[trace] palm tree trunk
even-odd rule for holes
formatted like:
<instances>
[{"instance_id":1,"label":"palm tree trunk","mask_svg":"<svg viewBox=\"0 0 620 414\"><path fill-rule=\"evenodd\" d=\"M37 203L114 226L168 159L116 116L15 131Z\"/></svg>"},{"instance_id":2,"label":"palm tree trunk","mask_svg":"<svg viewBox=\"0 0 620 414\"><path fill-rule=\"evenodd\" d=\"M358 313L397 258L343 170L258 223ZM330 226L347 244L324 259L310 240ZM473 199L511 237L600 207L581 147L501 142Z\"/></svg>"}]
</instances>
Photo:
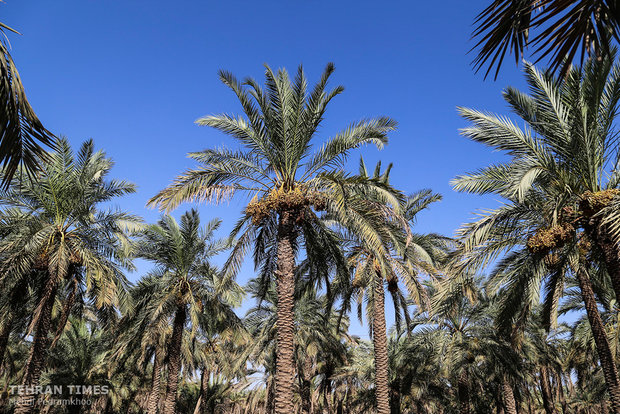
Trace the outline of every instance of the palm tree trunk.
<instances>
[{"instance_id":1,"label":"palm tree trunk","mask_svg":"<svg viewBox=\"0 0 620 414\"><path fill-rule=\"evenodd\" d=\"M553 399L551 391L551 386L548 372L548 368L546 366L542 366L539 371L540 375L540 382L543 404L546 414L557 414L553 404Z\"/></svg>"},{"instance_id":2,"label":"palm tree trunk","mask_svg":"<svg viewBox=\"0 0 620 414\"><path fill-rule=\"evenodd\" d=\"M208 387L210 373L207 370L205 366L203 366L201 372L201 378L199 396L194 410L194 414L197 414L206 412L206 391Z\"/></svg>"},{"instance_id":3,"label":"palm tree trunk","mask_svg":"<svg viewBox=\"0 0 620 414\"><path fill-rule=\"evenodd\" d=\"M293 392L295 368L294 359L294 329L295 253L294 248L296 236L295 223L295 211L284 211L280 213L277 238L277 268L276 272L277 292L277 351L275 385L275 414L289 414L294 412L293 402L294 398Z\"/></svg>"},{"instance_id":4,"label":"palm tree trunk","mask_svg":"<svg viewBox=\"0 0 620 414\"><path fill-rule=\"evenodd\" d=\"M378 271L374 281L373 316L373 343L375 358L375 388L377 407L377 414L390 414L389 394L388 357L385 311L383 277Z\"/></svg>"},{"instance_id":5,"label":"palm tree trunk","mask_svg":"<svg viewBox=\"0 0 620 414\"><path fill-rule=\"evenodd\" d=\"M0 331L0 368L2 367L6 350L8 344L8 340L13 327L15 312L11 310L9 310L8 314L5 319L2 331Z\"/></svg>"},{"instance_id":6,"label":"palm tree trunk","mask_svg":"<svg viewBox=\"0 0 620 414\"><path fill-rule=\"evenodd\" d=\"M467 372L464 369L459 376L458 381L458 388L459 410L459 414L469 414L470 412L469 384Z\"/></svg>"},{"instance_id":7,"label":"palm tree trunk","mask_svg":"<svg viewBox=\"0 0 620 414\"><path fill-rule=\"evenodd\" d=\"M596 345L597 351L608 389L611 398L613 413L620 414L620 383L617 370L606 333L598 309L588 272L582 264L576 273L580 287L588 318Z\"/></svg>"},{"instance_id":8,"label":"palm tree trunk","mask_svg":"<svg viewBox=\"0 0 620 414\"><path fill-rule=\"evenodd\" d=\"M311 413L311 391L312 369L312 358L308 355L306 355L302 369L302 371L299 376L300 378L301 397L302 407L302 412L309 414Z\"/></svg>"},{"instance_id":9,"label":"palm tree trunk","mask_svg":"<svg viewBox=\"0 0 620 414\"><path fill-rule=\"evenodd\" d=\"M514 397L514 393L512 389L511 385L505 376L502 383L502 388L504 400L505 412L508 414L517 414L516 402Z\"/></svg>"},{"instance_id":10,"label":"palm tree trunk","mask_svg":"<svg viewBox=\"0 0 620 414\"><path fill-rule=\"evenodd\" d=\"M174 318L172 335L170 340L170 344L168 358L168 377L163 409L163 414L175 414L176 410L176 404L179 376L181 365L181 350L184 327L186 319L186 309L184 305L180 305L177 310Z\"/></svg>"},{"instance_id":11,"label":"palm tree trunk","mask_svg":"<svg viewBox=\"0 0 620 414\"><path fill-rule=\"evenodd\" d=\"M568 414L568 408L565 394L563 382L561 373L558 376L558 384L557 388L558 392L558 398L559 398L562 409L562 413L564 414Z\"/></svg>"},{"instance_id":12,"label":"palm tree trunk","mask_svg":"<svg viewBox=\"0 0 620 414\"><path fill-rule=\"evenodd\" d=\"M153 369L152 376L151 391L149 395L147 406L147 414L157 414L160 394L161 374L161 359L159 355L159 350L157 349L154 356Z\"/></svg>"},{"instance_id":13,"label":"palm tree trunk","mask_svg":"<svg viewBox=\"0 0 620 414\"><path fill-rule=\"evenodd\" d=\"M14 414L29 414L34 412L36 404L29 404L37 399L32 388L37 385L46 359L49 346L49 340L48 335L50 330L51 324L53 306L57 288L57 283L55 277L50 276L47 280L39 303L40 309L40 313L34 329L34 335L29 357L25 369L25 373L21 384L26 387L26 392L19 396Z\"/></svg>"},{"instance_id":14,"label":"palm tree trunk","mask_svg":"<svg viewBox=\"0 0 620 414\"><path fill-rule=\"evenodd\" d=\"M607 229L600 222L600 220L592 220L585 228L589 238L595 242L603 254L606 269L610 277L614 291L616 296L616 300L620 303L620 254Z\"/></svg>"}]
</instances>

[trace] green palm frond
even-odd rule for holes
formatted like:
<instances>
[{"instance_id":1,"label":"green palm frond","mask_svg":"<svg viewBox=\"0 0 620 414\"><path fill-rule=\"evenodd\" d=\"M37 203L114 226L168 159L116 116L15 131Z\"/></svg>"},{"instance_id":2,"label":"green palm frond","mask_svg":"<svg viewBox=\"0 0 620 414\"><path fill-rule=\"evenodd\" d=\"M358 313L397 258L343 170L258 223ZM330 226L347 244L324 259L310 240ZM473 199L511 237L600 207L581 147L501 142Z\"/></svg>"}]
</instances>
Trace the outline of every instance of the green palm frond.
<instances>
[{"instance_id":1,"label":"green palm frond","mask_svg":"<svg viewBox=\"0 0 620 414\"><path fill-rule=\"evenodd\" d=\"M0 107L0 163L3 167L1 182L3 187L7 187L21 164L24 168L23 172L34 177L40 168L41 158L45 158L46 154L44 147L56 149L56 137L43 126L28 101L17 69L9 51L10 46L5 32L7 31L19 34L18 32L4 24L0 23L0 48L0 98L2 102Z\"/></svg>"}]
</instances>

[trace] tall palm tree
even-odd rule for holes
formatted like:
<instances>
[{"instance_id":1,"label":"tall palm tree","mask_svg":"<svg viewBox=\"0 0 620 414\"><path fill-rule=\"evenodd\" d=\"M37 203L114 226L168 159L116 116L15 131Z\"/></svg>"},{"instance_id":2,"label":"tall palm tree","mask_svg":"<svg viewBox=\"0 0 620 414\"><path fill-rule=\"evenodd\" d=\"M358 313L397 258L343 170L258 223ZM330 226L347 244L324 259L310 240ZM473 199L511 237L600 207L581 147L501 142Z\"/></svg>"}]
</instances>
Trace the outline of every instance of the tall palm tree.
<instances>
[{"instance_id":1,"label":"tall palm tree","mask_svg":"<svg viewBox=\"0 0 620 414\"><path fill-rule=\"evenodd\" d=\"M376 212L376 205L367 204L369 221L373 220L377 234L381 235L382 245L380 249L373 248L363 237L358 237L351 231L351 238L345 240L349 253L348 258L353 274L352 286L343 288L345 308L353 297L357 297L358 313L361 317L362 298L367 295L368 320L372 321L371 335L375 352L375 371L377 410L380 414L390 413L387 335L385 316L385 283L392 297L396 311L397 325L400 329L401 314L405 317L409 329L409 313L406 299L399 287L398 283L402 281L407 287L409 294L420 307L427 307L425 292L418 279L418 273L437 274L436 266L446 254L447 238L434 234L414 234L409 227L415 223L417 214L428 207L432 203L440 200L441 196L433 193L429 190L423 190L411 196L405 201L401 201L402 219L406 224L404 229L403 222L386 220ZM391 165L382 173L381 164L377 163L372 179L388 187ZM360 165L360 176L368 178L368 173L362 159Z\"/></svg>"},{"instance_id":2,"label":"tall palm tree","mask_svg":"<svg viewBox=\"0 0 620 414\"><path fill-rule=\"evenodd\" d=\"M25 177L21 180L13 180L9 189L0 193L0 203L6 208L0 212L0 225L7 236L0 241L0 249L2 282L18 281L32 274L33 269L44 273L43 281L38 288L35 307L27 332L33 339L22 383L28 386L37 385L50 344L48 336L52 327L52 314L55 298L62 286L70 286L74 293L84 285L97 308L122 307L126 304L125 288L127 283L121 269L131 267L129 256L131 248L127 232L139 227L139 219L120 210L101 209L101 205L122 195L134 192L134 185L124 181L105 179L114 164L102 151L95 152L93 141L84 142L77 154L73 153L66 139L59 141L59 150L38 161L42 167L37 177ZM60 325L56 328L57 335L62 331L75 301L75 295L66 300L61 311ZM31 396L22 395L15 413L29 413L33 408L22 403Z\"/></svg>"},{"instance_id":3,"label":"tall palm tree","mask_svg":"<svg viewBox=\"0 0 620 414\"><path fill-rule=\"evenodd\" d=\"M0 82L0 163L5 167L1 181L2 186L7 186L21 163L27 173L34 174L39 168L40 159L46 155L43 146L51 148L56 148L56 138L42 124L34 112L27 99L19 74L9 51L9 45L6 32L20 33L0 22Z\"/></svg>"},{"instance_id":4,"label":"tall palm tree","mask_svg":"<svg viewBox=\"0 0 620 414\"><path fill-rule=\"evenodd\" d=\"M508 48L514 55L515 61L518 65L525 51L530 45L536 48L534 52L541 60L549 55L552 69L561 68L561 73L566 75L576 56L583 65L585 55L599 57L609 53L609 44L611 40L619 41L618 32L620 28L620 7L615 0L493 0L489 6L477 16L473 37L479 39L474 48L479 48L478 54L473 63L477 70L488 64L485 76L496 66L496 79ZM540 31L530 39L530 31L535 32L538 28Z\"/></svg>"},{"instance_id":5,"label":"tall palm tree","mask_svg":"<svg viewBox=\"0 0 620 414\"><path fill-rule=\"evenodd\" d=\"M390 202L394 196L369 183L350 179L340 171L348 152L365 144L373 144L381 148L387 141L387 133L395 128L396 122L386 117L356 122L324 143L313 154L313 145L328 103L344 89L339 86L327 92L326 87L335 66L329 64L315 87L308 94L306 77L301 65L292 83L287 72L282 69L276 73L266 66L266 91L253 78L241 82L228 72L220 71L220 79L236 94L244 111L244 116L222 115L207 116L198 120L197 124L213 127L236 139L242 147L233 151L222 147L189 154L200 166L181 175L167 188L151 199L150 204L169 210L184 201L200 200L218 201L242 191L255 196L247 206L232 234L240 237L225 268L230 276L238 270L245 252L254 244L258 261L266 255L265 250L272 255L278 295L278 340L275 409L278 414L292 413L294 377L294 301L296 257L300 246L305 242L306 255L316 257L315 264L324 260L313 243L325 232L313 211L326 209L341 217L357 215L341 197L343 186L359 192L373 192ZM362 220L354 223L363 231L371 232Z\"/></svg>"},{"instance_id":6,"label":"tall palm tree","mask_svg":"<svg viewBox=\"0 0 620 414\"><path fill-rule=\"evenodd\" d=\"M118 334L117 341L111 356L113 370L126 371L126 367L133 365L147 368L148 362L152 359L150 386L149 394L146 405L146 413L151 414L157 414L160 403L160 399L166 343L169 339L170 333L169 321L166 315L160 315L159 319L153 319L152 311L154 306L154 302L161 287L156 275L148 275L143 277L131 289L132 305L129 311L125 313L118 325Z\"/></svg>"},{"instance_id":7,"label":"tall palm tree","mask_svg":"<svg viewBox=\"0 0 620 414\"><path fill-rule=\"evenodd\" d=\"M294 361L296 365L297 381L295 400L300 413L315 413L316 399L312 396L318 396L320 389L330 394L332 390L327 390L325 386L331 375L327 366L333 359L343 361L346 350L344 342L344 333L338 331L339 315L326 307L327 297L323 295L318 295L314 289L303 289L299 284L296 293L295 320L296 325ZM246 353L253 364L262 365L265 370L267 390L273 375L273 365L270 357L276 352L277 320L277 294L274 284L268 287L265 295L260 280L252 279L246 289L259 301L258 305L248 310L245 319L245 323L253 339L247 346ZM314 387L315 377L321 377L318 387ZM326 395L326 399L330 399L331 395Z\"/></svg>"},{"instance_id":8,"label":"tall palm tree","mask_svg":"<svg viewBox=\"0 0 620 414\"><path fill-rule=\"evenodd\" d=\"M197 210L190 210L181 217L180 223L170 216L165 216L155 225L148 226L139 237L138 248L139 256L153 262L156 266L149 280L157 286L153 291L153 297L149 298L148 313L154 329L161 329L161 319L172 320L172 330L167 346L167 361L168 373L162 413L167 414L174 414L176 410L177 394L180 374L182 366L182 349L188 323L190 328L186 342L192 342L200 330L214 325L224 319L229 324L234 324L238 320L231 309L241 301L242 290L232 280L219 277L219 270L209 262L212 257L228 248L229 244L226 240L213 240L214 233L222 222L218 219L212 220L203 227L200 226L200 219ZM155 351L155 366L159 362Z\"/></svg>"},{"instance_id":9,"label":"tall palm tree","mask_svg":"<svg viewBox=\"0 0 620 414\"><path fill-rule=\"evenodd\" d=\"M578 281L615 411L620 413L620 381L592 288L593 269L599 265L609 274L616 296L620 298L620 267L617 247L610 243L610 230L599 217L607 206L612 204L620 179L614 122L620 96L620 70L610 57L601 60L589 60L583 69L572 68L563 81L528 64L524 70L532 92L530 96L509 87L503 95L515 113L525 121L527 128L523 130L507 118L469 109L462 109L460 113L474 125L463 130L464 136L507 153L509 160L454 179L454 186L457 190L480 194L498 194L508 202L497 209L485 211L477 221L462 227L461 266L473 268L486 264L503 253L510 252L497 265L492 275L498 286L505 286L504 303L506 326L513 324L509 312L527 312L536 304L542 280L547 282L544 314L547 322L551 323L564 288L566 274L574 274Z\"/></svg>"}]
</instances>

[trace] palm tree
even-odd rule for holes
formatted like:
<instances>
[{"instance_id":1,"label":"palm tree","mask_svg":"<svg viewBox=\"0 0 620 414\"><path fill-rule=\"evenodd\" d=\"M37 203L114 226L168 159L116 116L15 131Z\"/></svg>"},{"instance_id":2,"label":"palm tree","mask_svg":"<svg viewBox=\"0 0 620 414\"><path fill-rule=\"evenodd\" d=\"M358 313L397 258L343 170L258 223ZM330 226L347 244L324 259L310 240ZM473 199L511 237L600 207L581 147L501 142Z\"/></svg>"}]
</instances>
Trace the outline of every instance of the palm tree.
<instances>
[{"instance_id":1,"label":"palm tree","mask_svg":"<svg viewBox=\"0 0 620 414\"><path fill-rule=\"evenodd\" d=\"M66 334L59 340L57 345L50 354L50 371L41 382L52 385L62 385L65 392L69 391L68 386L78 384L104 386L108 387L108 392L112 390L107 374L106 360L109 354L109 340L102 329L94 323L88 323L85 318L70 318ZM79 404L70 404L67 409L68 413L81 413L83 409ZM66 393L64 398L71 398ZM90 395L84 398L91 398Z\"/></svg>"},{"instance_id":2,"label":"palm tree","mask_svg":"<svg viewBox=\"0 0 620 414\"><path fill-rule=\"evenodd\" d=\"M549 56L552 70L561 69L561 73L566 75L576 56L583 65L585 55L599 57L609 53L609 44L611 40L619 41L618 32L620 25L620 8L615 0L493 0L489 6L477 16L473 37L479 39L474 48L479 50L474 62L477 71L488 63L485 78L496 65L495 79L498 73L509 47L517 65L522 58L524 51L531 45L537 48L533 53L541 59ZM538 29L539 33L530 40L530 32Z\"/></svg>"},{"instance_id":3,"label":"palm tree","mask_svg":"<svg viewBox=\"0 0 620 414\"><path fill-rule=\"evenodd\" d=\"M333 374L328 366L335 361L344 362L346 351L345 341L346 335L338 330L339 316L325 305L329 298L323 295L317 295L316 290L311 288L304 289L303 284L298 284L295 297L295 321L296 325L294 361L296 365L297 383L295 401L300 413L315 413L321 391L328 406L331 402L331 390L328 384ZM267 289L266 295L263 292L264 288L259 279L253 279L248 284L246 290L259 300L258 305L249 309L244 320L253 340L246 347L246 357L239 362L250 361L253 365L262 366L265 371L265 388L269 391L274 369L272 357L276 353L277 319L277 293L273 283ZM314 386L316 378L320 378L318 386Z\"/></svg>"},{"instance_id":4,"label":"palm tree","mask_svg":"<svg viewBox=\"0 0 620 414\"><path fill-rule=\"evenodd\" d=\"M190 210L183 215L179 224L172 216L165 216L155 225L148 226L141 235L138 244L139 256L155 263L156 267L149 280L156 285L147 307L152 329L161 329L161 319L172 320L172 330L167 346L167 359L168 374L162 413L167 414L174 414L176 410L177 394L183 356L182 351L186 327L189 321L190 331L186 342L193 342L198 331L207 329L224 319L227 325L234 324L237 319L232 309L241 299L242 290L230 279L219 278L219 270L208 262L212 257L228 248L228 242L224 240L213 240L214 233L220 225L220 219L211 220L205 227L200 227L200 219L197 210ZM154 365L158 364L158 354L156 350Z\"/></svg>"},{"instance_id":5,"label":"palm tree","mask_svg":"<svg viewBox=\"0 0 620 414\"><path fill-rule=\"evenodd\" d=\"M445 254L448 239L436 234L414 234L409 227L415 223L417 214L428 207L432 203L440 200L441 196L433 193L429 190L424 190L410 196L406 201L401 201L402 219L386 220L381 214L377 214L378 207L368 199L360 200L366 204L367 210L368 222L373 224L382 241L381 249L377 249L367 243L365 239L350 232L351 237L343 236L348 252L348 260L353 273L353 280L349 283L342 283L344 309L347 309L352 298L357 296L358 312L361 318L362 298L367 295L367 319L372 322L371 335L375 352L375 373L377 408L378 414L390 413L387 335L385 316L385 281L392 297L396 313L397 326L400 330L401 315L403 314L410 329L408 307L406 299L399 287L399 281L405 284L410 295L420 307L425 308L427 300L424 290L417 278L418 273L437 274L436 266ZM379 162L371 179L388 187L391 164L382 174ZM369 178L363 159L360 163L360 177ZM406 224L403 229L403 220Z\"/></svg>"},{"instance_id":6,"label":"palm tree","mask_svg":"<svg viewBox=\"0 0 620 414\"><path fill-rule=\"evenodd\" d=\"M469 413L475 401L475 413L492 403L498 406L503 406L506 412L515 414L517 410L513 387L520 382L524 382L522 378L527 369L522 359L532 359L524 355L526 346L522 344L518 347L506 340L494 324L497 314L496 303L487 293L481 278L468 275L463 278L447 278L436 284L436 291L433 297L433 305L429 320L431 326L435 326L440 333L435 340L441 350L444 360L444 366L455 385L460 413ZM486 389L487 396L493 395L487 384L495 384L496 394L503 395L494 402L484 399L474 393L475 388Z\"/></svg>"},{"instance_id":7,"label":"palm tree","mask_svg":"<svg viewBox=\"0 0 620 414\"><path fill-rule=\"evenodd\" d=\"M202 164L197 169L189 170L151 200L149 204L170 210L183 201L201 200L218 201L242 191L254 195L232 233L240 237L225 268L231 277L238 269L247 250L253 243L259 263L268 253L272 253L278 296L278 340L275 407L278 414L292 413L294 377L294 302L296 255L304 240L306 255L318 258L314 263L320 263L323 259L313 242L322 238L318 235L324 230L313 211L326 209L341 217L355 215L341 197L341 189L346 185L353 190L379 193L387 202L393 199L392 195L366 182L352 180L337 170L343 163L350 151L365 144L374 144L380 148L387 142L387 133L395 128L396 122L385 117L357 122L327 141L313 154L313 144L328 103L344 90L341 86L327 92L326 87L335 66L329 64L315 87L308 94L306 77L301 65L293 82L283 68L276 73L266 66L266 91L254 79L246 79L242 84L231 73L220 71L220 80L235 92L243 108L246 117L225 114L201 118L196 123L215 128L231 136L241 144L241 150L212 149L190 154L191 158ZM361 229L366 225L362 221L355 223Z\"/></svg>"},{"instance_id":8,"label":"palm tree","mask_svg":"<svg viewBox=\"0 0 620 414\"><path fill-rule=\"evenodd\" d=\"M19 165L23 164L27 173L33 174L38 170L41 159L45 157L45 152L42 146L56 148L56 138L42 124L34 112L27 99L18 71L10 54L8 40L6 32L20 33L0 22L0 46L0 98L2 103L0 107L0 162L4 167L3 175L1 181L3 186L8 186Z\"/></svg>"},{"instance_id":9,"label":"palm tree","mask_svg":"<svg viewBox=\"0 0 620 414\"><path fill-rule=\"evenodd\" d=\"M151 414L156 414L160 403L161 387L166 344L170 336L169 321L166 315L160 315L159 319L153 320L152 312L155 299L161 287L156 275L147 275L139 280L136 285L131 288L130 293L132 300L132 305L129 311L123 315L118 327L118 338L111 357L112 361L112 369L125 373L128 366L139 366L146 369L150 360L152 360L149 394L146 405L146 413Z\"/></svg>"},{"instance_id":10,"label":"palm tree","mask_svg":"<svg viewBox=\"0 0 620 414\"><path fill-rule=\"evenodd\" d=\"M41 282L41 278L45 276L43 272L35 271L28 276L15 281L6 281L14 284L2 286L3 297L0 300L0 313L2 321L0 324L0 368L2 367L7 348L11 335L21 335L27 328L29 316L37 305L33 303L33 297L32 292Z\"/></svg>"},{"instance_id":11,"label":"palm tree","mask_svg":"<svg viewBox=\"0 0 620 414\"><path fill-rule=\"evenodd\" d=\"M126 301L125 289L127 284L121 270L132 266L128 258L131 247L126 231L136 229L140 219L121 211L99 209L100 205L122 195L134 192L134 185L123 181L105 179L114 164L102 151L95 152L92 140L85 142L75 156L65 138L59 142L59 151L38 160L42 168L37 177L26 177L20 181L14 180L9 189L0 194L0 203L6 207L0 213L0 225L7 236L0 241L0 248L2 283L10 283L32 275L33 269L44 273L43 281L38 288L35 308L26 334L34 336L22 383L28 386L36 385L44 366L48 349L54 302L61 286L68 286L73 293L84 285L97 308L123 307ZM61 317L56 332L57 337L62 331L75 301L75 294L68 296L60 311ZM31 413L32 407L22 404L16 409L16 413ZM20 404L30 396L20 396Z\"/></svg>"},{"instance_id":12,"label":"palm tree","mask_svg":"<svg viewBox=\"0 0 620 414\"><path fill-rule=\"evenodd\" d=\"M583 69L570 69L564 81L537 70L531 65L526 65L526 77L532 91L530 96L510 88L505 91L504 97L516 114L524 120L528 127L525 131L507 118L469 109L461 109L461 114L475 125L463 130L465 136L507 153L510 160L455 179L454 186L457 190L480 194L498 194L508 202L496 209L483 212L479 220L461 228L462 244L458 266L471 270L488 263L504 252L510 252L498 264L491 276L497 286L505 286L503 300L505 328L514 322L512 315L529 311L536 303L542 281L546 280L547 294L543 313L547 324L551 324L564 288L566 274L573 274L578 280L615 410L620 413L620 381L592 288L592 269L599 264L609 273L616 296L620 297L620 268L617 248L610 241L610 230L600 216L618 192L620 173L614 166L618 163L613 122L620 96L619 67L612 65L612 57L601 60L590 60Z\"/></svg>"}]
</instances>

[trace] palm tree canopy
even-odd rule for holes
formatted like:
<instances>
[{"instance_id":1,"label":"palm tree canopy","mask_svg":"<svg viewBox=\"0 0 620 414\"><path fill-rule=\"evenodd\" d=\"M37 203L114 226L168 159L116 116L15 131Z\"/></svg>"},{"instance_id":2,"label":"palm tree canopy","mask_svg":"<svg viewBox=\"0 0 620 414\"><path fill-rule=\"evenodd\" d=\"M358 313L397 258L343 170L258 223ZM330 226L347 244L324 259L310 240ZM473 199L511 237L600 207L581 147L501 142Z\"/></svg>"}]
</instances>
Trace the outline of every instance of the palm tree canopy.
<instances>
[{"instance_id":1,"label":"palm tree canopy","mask_svg":"<svg viewBox=\"0 0 620 414\"><path fill-rule=\"evenodd\" d=\"M508 289L501 301L514 313L518 307L531 307L538 301L541 282L546 281L547 290L545 314L548 321L554 315L564 288L565 273L569 269L576 270L579 266L580 252L584 247L580 227L594 214L605 213L610 217L617 217L617 202L613 202L620 181L619 158L615 121L620 93L620 67L613 63L614 49L610 56L600 60L590 59L583 68L572 68L562 80L549 72L538 71L532 64L525 64L525 74L531 93L526 94L512 88L505 89L504 98L515 113L526 123L522 129L509 118L462 107L461 114L473 124L461 131L464 136L507 154L507 160L458 177L452 181L455 190L479 194L497 194L507 201L497 208L481 212L478 220L463 226L459 231L462 243L457 261L465 272L471 272L492 262L501 254L509 252L496 266L491 275L492 285ZM583 200L602 198L601 204L609 205L608 212L600 206L596 212L584 209Z\"/></svg>"},{"instance_id":2,"label":"palm tree canopy","mask_svg":"<svg viewBox=\"0 0 620 414\"><path fill-rule=\"evenodd\" d=\"M396 216L377 214L376 202L368 198L359 201L367 206L359 209L381 239L383 249L375 249L367 243L363 235L348 230L347 221L341 223L343 228L342 241L347 254L348 265L351 270L352 277L337 278L333 288L344 296L343 311L348 309L351 298L356 298L359 318L362 314L362 306L366 296L368 320L372 320L373 285L376 278L386 279L395 309L396 326L400 331L402 314L410 326L407 297L400 289L399 282L406 286L408 295L420 308L427 309L428 299L425 290L418 278L420 274L434 276L439 273L438 267L446 256L451 242L449 238L434 233L424 234L414 232L414 226L417 222L418 214L435 202L440 201L442 197L428 189L423 189L403 198L399 209L402 213ZM388 186L392 163L382 172L380 161L370 176L364 161L360 159L359 175Z\"/></svg>"},{"instance_id":3,"label":"palm tree canopy","mask_svg":"<svg viewBox=\"0 0 620 414\"><path fill-rule=\"evenodd\" d=\"M140 289L150 293L143 310L152 328L165 329L167 325L157 322L168 318L180 306L189 306L189 314L192 327L192 337L200 328L204 331L217 331L221 326L235 324L236 318L231 307L239 304L243 295L242 289L232 280L222 278L219 269L210 263L211 259L231 246L228 240L214 238L214 234L221 224L220 219L214 219L201 227L199 213L193 209L183 214L179 222L169 215L163 216L157 224L148 226L142 231L137 244L138 256L153 262L157 266L144 281Z\"/></svg>"},{"instance_id":4,"label":"palm tree canopy","mask_svg":"<svg viewBox=\"0 0 620 414\"><path fill-rule=\"evenodd\" d=\"M313 155L312 144L322 120L328 103L345 89L341 85L329 91L325 88L335 67L329 63L316 87L308 94L306 77L300 65L293 83L285 69L279 69L276 74L268 65L265 72L266 81L265 90L251 77L240 83L230 72L220 71L219 75L222 82L234 92L242 105L245 117L226 114L207 116L196 120L197 124L215 128L236 139L242 146L242 150L213 149L190 153L189 157L199 162L201 167L187 172L176 178L173 184L150 200L150 204L169 210L175 208L181 202L195 200L218 200L231 196L240 189L260 194L268 193L278 189L289 191L303 184L310 186L321 173L342 165L349 150L371 143L381 148L387 141L387 133L395 128L396 122L386 117L355 122L325 143Z\"/></svg>"},{"instance_id":5,"label":"palm tree canopy","mask_svg":"<svg viewBox=\"0 0 620 414\"><path fill-rule=\"evenodd\" d=\"M251 78L241 82L228 72L220 71L220 78L236 95L243 108L244 116L226 114L207 116L198 120L197 124L213 127L234 138L242 148L235 150L224 148L206 150L188 154L201 165L177 177L172 184L150 200L149 204L167 210L175 208L182 202L197 200L220 201L242 191L253 198L231 235L239 236L225 268L229 275L237 273L247 248L256 246L255 265L264 269L272 269L275 262L269 259L275 257L275 236L277 232L277 213L284 209L295 209L299 214L297 223L301 228L308 256L319 251L326 252L333 238L312 211L329 210L334 216L344 219L347 215L350 222L378 244L378 238L348 200L356 195L369 194L386 204L399 208L399 195L381 185L359 177L352 177L335 169L342 167L349 151L365 144L373 144L380 148L387 142L387 133L396 127L396 122L386 117L355 122L322 144L317 150L313 151L314 143L328 103L345 89L340 86L327 91L328 81L335 68L329 63L316 86L309 91L303 69L300 65L293 82L284 68L275 72L267 65L265 89ZM334 247L329 253L312 262L319 265L338 255Z\"/></svg>"},{"instance_id":6,"label":"palm tree canopy","mask_svg":"<svg viewBox=\"0 0 620 414\"><path fill-rule=\"evenodd\" d=\"M101 151L95 151L93 141L86 141L75 155L67 140L63 138L59 142L59 149L38 160L42 170L34 177L23 177L19 180L14 179L8 189L0 193L0 203L5 207L0 213L0 225L9 234L0 241L3 281L22 278L34 269L49 271L52 278L76 277L80 280L83 272L90 292L97 298L96 302L101 306L116 304L123 299L127 282L122 272L123 268L131 268L132 244L128 233L140 227L141 219L117 209L105 209L100 207L118 197L135 191L134 185L122 180L106 179L114 163Z\"/></svg>"},{"instance_id":7,"label":"palm tree canopy","mask_svg":"<svg viewBox=\"0 0 620 414\"><path fill-rule=\"evenodd\" d=\"M613 38L617 43L620 26L620 8L616 0L538 0L493 0L490 5L479 14L475 22L476 27L472 36L479 40L474 47L478 53L473 63L477 71L488 65L485 78L496 65L495 77L496 79L507 52L513 53L517 65L523 57L523 53L530 45L535 47L534 54L540 60L549 57L552 71L561 68L561 74L566 74L576 57L583 64L585 54L597 56L609 53L609 43ZM530 39L530 31L541 30Z\"/></svg>"}]
</instances>

